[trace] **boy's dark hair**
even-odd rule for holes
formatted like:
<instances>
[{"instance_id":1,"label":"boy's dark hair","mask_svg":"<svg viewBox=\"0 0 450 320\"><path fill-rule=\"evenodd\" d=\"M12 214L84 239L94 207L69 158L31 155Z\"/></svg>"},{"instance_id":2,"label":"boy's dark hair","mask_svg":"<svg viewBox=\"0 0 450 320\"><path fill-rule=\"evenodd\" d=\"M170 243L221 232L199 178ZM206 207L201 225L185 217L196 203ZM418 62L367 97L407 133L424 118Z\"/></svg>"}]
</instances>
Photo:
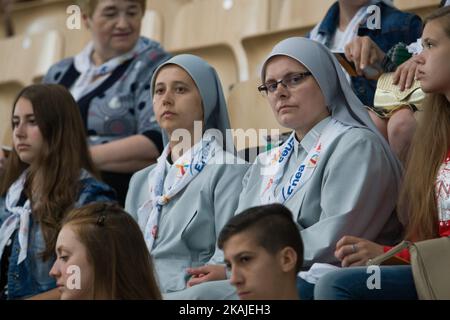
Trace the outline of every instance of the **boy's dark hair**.
<instances>
[{"instance_id":1,"label":"boy's dark hair","mask_svg":"<svg viewBox=\"0 0 450 320\"><path fill-rule=\"evenodd\" d=\"M245 231L251 231L255 238L256 242L270 253L274 254L286 247L290 247L294 249L297 254L297 258L296 271L299 271L303 263L303 244L299 230L296 224L293 220L292 213L284 206L280 204L272 204L261 206L253 207L246 210L230 219L221 231L218 240L218 247L222 250L224 245L232 236Z\"/></svg>"}]
</instances>

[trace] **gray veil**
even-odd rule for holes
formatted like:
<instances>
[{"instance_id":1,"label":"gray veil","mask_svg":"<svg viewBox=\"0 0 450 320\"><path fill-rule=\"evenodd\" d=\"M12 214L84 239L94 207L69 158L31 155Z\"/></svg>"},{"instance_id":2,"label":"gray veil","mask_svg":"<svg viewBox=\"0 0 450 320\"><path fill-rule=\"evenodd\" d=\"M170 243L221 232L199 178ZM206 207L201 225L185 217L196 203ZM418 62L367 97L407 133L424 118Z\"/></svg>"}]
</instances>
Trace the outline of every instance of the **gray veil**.
<instances>
[{"instance_id":1,"label":"gray veil","mask_svg":"<svg viewBox=\"0 0 450 320\"><path fill-rule=\"evenodd\" d=\"M389 159L391 165L396 176L397 186L399 189L402 172L402 165L391 149L388 143L378 130L369 115L367 110L361 101L357 98L349 84L339 63L332 53L323 45L310 39L299 37L292 37L284 40L278 43L264 62L261 73L261 78L264 83L265 79L265 74L267 63L272 57L281 55L290 57L304 65L312 74L319 85L324 96L332 118L338 120L343 123L354 127L367 128L377 135Z\"/></svg>"},{"instance_id":2,"label":"gray veil","mask_svg":"<svg viewBox=\"0 0 450 320\"><path fill-rule=\"evenodd\" d=\"M189 54L182 54L173 57L158 67L154 73L151 83L151 95L153 96L156 78L159 72L164 66L171 65L177 65L187 72L193 80L197 87L202 98L204 119L203 118L204 131L211 129L216 129L220 131L224 140L223 142L224 150L234 154L234 146L230 131L230 124L225 97L224 96L221 83L216 70L204 60L197 56ZM162 131L164 147L169 142L169 138L166 132Z\"/></svg>"}]
</instances>

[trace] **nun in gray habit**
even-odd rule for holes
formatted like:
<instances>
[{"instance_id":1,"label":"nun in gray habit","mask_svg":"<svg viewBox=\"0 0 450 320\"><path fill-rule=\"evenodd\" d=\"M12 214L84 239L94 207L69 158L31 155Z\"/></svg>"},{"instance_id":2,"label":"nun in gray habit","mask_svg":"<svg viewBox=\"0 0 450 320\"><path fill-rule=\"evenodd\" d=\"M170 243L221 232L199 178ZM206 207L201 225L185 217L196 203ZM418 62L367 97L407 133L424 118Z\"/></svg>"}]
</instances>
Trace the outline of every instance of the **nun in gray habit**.
<instances>
[{"instance_id":1,"label":"nun in gray habit","mask_svg":"<svg viewBox=\"0 0 450 320\"><path fill-rule=\"evenodd\" d=\"M230 127L227 110L220 81L215 70L206 62L198 57L184 54L176 56L159 66L152 79L151 92L155 95L155 83L161 70L169 66L177 66L186 72L192 79L201 97L204 117L199 141L189 148L174 162L170 162L171 151L168 134L164 131L165 148L157 163L136 173L131 180L127 196L125 209L133 216L140 226L155 266L160 288L164 295L184 290L190 275L186 272L188 268L223 263L223 254L216 246L216 239L221 229L234 213L237 207L239 194L242 188L242 179L249 165L233 156L232 140L220 141L226 138Z\"/></svg>"},{"instance_id":2,"label":"nun in gray habit","mask_svg":"<svg viewBox=\"0 0 450 320\"><path fill-rule=\"evenodd\" d=\"M261 77L263 84L267 85L266 77L268 65L278 57L290 57L292 70L280 67L270 81L272 91L267 94L277 120L284 126L291 124L292 134L281 146L259 155L244 177L237 214L250 207L272 203L282 203L291 210L300 230L304 245L304 269L308 269L316 262L340 265L340 261L334 256L337 241L346 235L360 237L385 245L395 244L401 237L402 226L394 211L400 184L402 169L400 163L372 122L366 109L352 91L338 62L326 47L321 44L305 38L296 37L284 40L275 46L263 65ZM176 298L204 299L237 298L230 295L232 287L228 280L203 282L185 291L190 295L181 295ZM311 105L311 95L323 95L322 105ZM286 117L286 111L280 112L280 106L297 103ZM316 113L319 108L324 111L319 118L304 113ZM302 132L293 124L300 124L308 130ZM285 102L280 102L276 95L284 96ZM301 76L291 74L303 71ZM349 250L358 249L350 245Z\"/></svg>"},{"instance_id":3,"label":"nun in gray habit","mask_svg":"<svg viewBox=\"0 0 450 320\"><path fill-rule=\"evenodd\" d=\"M377 130L361 101L356 97L348 83L340 65L331 52L321 44L305 38L293 37L282 41L275 46L263 65L261 74L262 84L266 83L267 67L276 57L283 56L293 59L301 67L312 74L296 85L298 89L315 81L320 89L328 111L320 121L309 124L310 131L304 132L300 141L295 130L283 145L258 156L244 178L244 187L239 200L238 212L253 206L276 202L282 203L291 210L300 230L304 245L304 269L309 269L315 262L332 264L340 266L340 261L335 257L336 243L345 235L355 236L387 245L396 243L401 237L402 225L394 211L399 190L402 171L401 165L386 141ZM276 90L286 90L286 95L299 93L299 90L291 89L282 84L277 84ZM299 95L297 101L301 101L300 109L306 107L308 91L304 97ZM269 100L277 118L277 108L273 104L281 102ZM349 245L347 249L357 254L358 247ZM268 95L276 95L270 91Z\"/></svg>"}]
</instances>

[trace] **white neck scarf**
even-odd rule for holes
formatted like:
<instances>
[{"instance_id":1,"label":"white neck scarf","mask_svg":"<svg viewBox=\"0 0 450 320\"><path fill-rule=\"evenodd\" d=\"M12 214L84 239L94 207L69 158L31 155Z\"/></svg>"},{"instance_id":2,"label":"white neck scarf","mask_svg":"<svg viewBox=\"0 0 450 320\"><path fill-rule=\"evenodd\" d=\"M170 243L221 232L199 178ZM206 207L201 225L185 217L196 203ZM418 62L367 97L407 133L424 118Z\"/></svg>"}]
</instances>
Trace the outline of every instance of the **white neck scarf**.
<instances>
[{"instance_id":1,"label":"white neck scarf","mask_svg":"<svg viewBox=\"0 0 450 320\"><path fill-rule=\"evenodd\" d=\"M19 200L23 191L24 185L26 180L27 170L21 174L21 175L11 186L8 191L6 197L5 204L7 211L11 213L9 217L4 221L0 229L0 260L7 242L11 237L18 225L19 225L19 232L18 236L20 248L18 263L19 264L26 258L28 246L29 220L31 212L31 205L30 200L27 200L23 206L16 206Z\"/></svg>"},{"instance_id":2,"label":"white neck scarf","mask_svg":"<svg viewBox=\"0 0 450 320\"><path fill-rule=\"evenodd\" d=\"M358 11L353 17L346 29L343 36L338 43L334 43L336 48L334 51L339 52L344 52L345 45L353 40L357 35L360 25L364 24L366 20L371 13L366 11L370 5L375 5L381 2L391 7L395 8L391 0L370 0L365 6L361 7ZM321 24L323 20L316 25L310 33L310 39L314 40L321 43L326 46L328 46L328 41L331 39L328 39L318 32Z\"/></svg>"},{"instance_id":3,"label":"white neck scarf","mask_svg":"<svg viewBox=\"0 0 450 320\"><path fill-rule=\"evenodd\" d=\"M70 90L72 94L77 101L82 97L99 86L116 68L126 61L138 55L147 48L146 42L141 39L140 38L134 48L130 51L122 55L112 58L99 66L95 66L91 59L92 54L94 50L94 45L92 41L78 54L74 58L74 68L81 74Z\"/></svg>"},{"instance_id":4,"label":"white neck scarf","mask_svg":"<svg viewBox=\"0 0 450 320\"><path fill-rule=\"evenodd\" d=\"M18 203L21 197L27 177L28 170L25 170L21 175L10 187L7 193L5 203L7 211L10 213L9 217L4 221L0 228L0 261L3 254L3 252L8 241L11 237L16 229L19 228L18 235L20 250L17 264L19 264L27 258L28 241L30 222L30 216L32 211L30 199L27 199L23 206L18 206ZM83 170L80 177L80 180L90 177L90 175L87 171Z\"/></svg>"},{"instance_id":5,"label":"white neck scarf","mask_svg":"<svg viewBox=\"0 0 450 320\"><path fill-rule=\"evenodd\" d=\"M320 154L339 136L345 131L352 127L343 124L335 119L331 119L324 129L316 144L308 153L306 157L295 173L291 177L287 183L282 188L278 195L275 195L275 189L280 183L284 173L285 169L290 157L293 153L295 140L295 130L285 143L271 152L269 156L269 161L268 165L270 166L264 175L260 196L262 205L276 202L283 204L287 201L301 188L310 180L320 159Z\"/></svg>"},{"instance_id":6,"label":"white neck scarf","mask_svg":"<svg viewBox=\"0 0 450 320\"><path fill-rule=\"evenodd\" d=\"M203 169L213 156L222 150L222 148L211 135L205 134L200 142L195 145L174 163L169 170L179 170L183 173L178 175L171 185L167 187L168 192L164 194L164 185L166 174L166 159L170 152L169 144L167 145L158 160L153 175L149 173L148 180L150 199L141 206L138 210L138 222L143 232L148 249L151 252L154 242L157 237L160 217L163 206L170 202L171 199L188 185Z\"/></svg>"},{"instance_id":7,"label":"white neck scarf","mask_svg":"<svg viewBox=\"0 0 450 320\"><path fill-rule=\"evenodd\" d=\"M353 17L347 26L342 37L340 37L338 42L335 43L335 50L333 51L340 52L345 52L345 46L353 40L357 36L358 30L361 24L364 23L368 16L367 10L368 6L362 6L358 11ZM321 20L313 29L310 34L310 39L318 42L324 44L322 45L328 46L331 39L329 39L325 36L323 34L319 33L319 29L322 22Z\"/></svg>"}]
</instances>

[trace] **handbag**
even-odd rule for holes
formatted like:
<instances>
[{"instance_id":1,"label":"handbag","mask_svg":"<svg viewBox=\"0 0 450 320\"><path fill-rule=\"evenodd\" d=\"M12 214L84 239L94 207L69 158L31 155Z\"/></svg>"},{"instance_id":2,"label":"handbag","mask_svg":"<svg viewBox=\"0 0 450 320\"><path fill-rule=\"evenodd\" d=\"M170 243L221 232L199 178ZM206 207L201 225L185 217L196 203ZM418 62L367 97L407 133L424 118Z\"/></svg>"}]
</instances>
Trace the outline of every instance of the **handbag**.
<instances>
[{"instance_id":1,"label":"handbag","mask_svg":"<svg viewBox=\"0 0 450 320\"><path fill-rule=\"evenodd\" d=\"M412 270L417 293L420 300L446 300L450 299L450 278L449 274L450 268L450 237L442 237L440 238L416 242L410 246L411 262Z\"/></svg>"},{"instance_id":2,"label":"handbag","mask_svg":"<svg viewBox=\"0 0 450 320\"><path fill-rule=\"evenodd\" d=\"M420 86L420 82L416 80L412 85L411 88L400 91L399 86L393 85L393 79L394 73L383 73L378 80L374 100L374 105L371 109L375 112L379 112L385 117L390 117L392 113L401 108L408 107L413 111L417 110L421 110L421 106L424 99L425 95Z\"/></svg>"},{"instance_id":3,"label":"handbag","mask_svg":"<svg viewBox=\"0 0 450 320\"><path fill-rule=\"evenodd\" d=\"M449 275L450 263L450 237L443 237L435 239L427 240L413 243L409 241L403 241L399 244L387 252L368 261L366 265L372 265L403 264L397 262L406 261L394 255L406 248L409 248L411 259L411 265L415 286L419 300L446 300L450 299L450 279Z\"/></svg>"}]
</instances>

